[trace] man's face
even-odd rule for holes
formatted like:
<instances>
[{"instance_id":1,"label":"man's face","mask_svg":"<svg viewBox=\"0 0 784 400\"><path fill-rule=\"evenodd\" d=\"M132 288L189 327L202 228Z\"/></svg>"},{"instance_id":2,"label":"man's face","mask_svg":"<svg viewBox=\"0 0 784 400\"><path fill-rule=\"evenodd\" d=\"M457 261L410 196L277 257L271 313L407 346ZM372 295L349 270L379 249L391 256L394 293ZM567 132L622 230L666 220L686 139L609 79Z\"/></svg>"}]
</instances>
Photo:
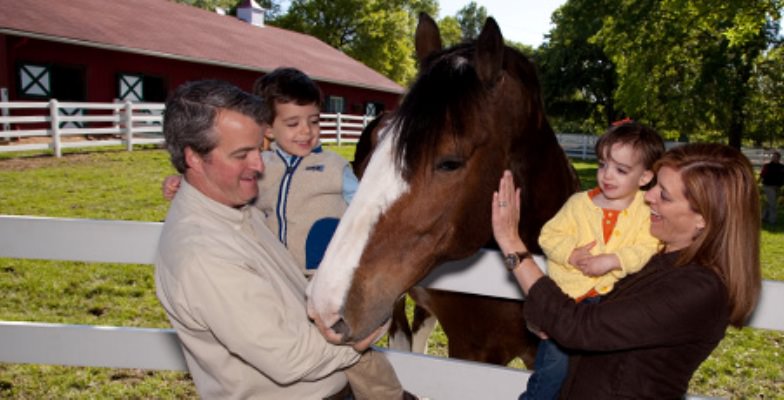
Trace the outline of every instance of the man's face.
<instances>
[{"instance_id":1,"label":"man's face","mask_svg":"<svg viewBox=\"0 0 784 400\"><path fill-rule=\"evenodd\" d=\"M221 110L216 117L215 124L215 130L218 137L218 145L209 153L203 157L191 152L188 165L193 169L192 174L188 176L190 183L208 197L225 205L233 207L238 207L247 204L258 195L257 181L264 168L259 149L262 143L262 126L258 125L252 118L231 110Z\"/></svg>"}]
</instances>

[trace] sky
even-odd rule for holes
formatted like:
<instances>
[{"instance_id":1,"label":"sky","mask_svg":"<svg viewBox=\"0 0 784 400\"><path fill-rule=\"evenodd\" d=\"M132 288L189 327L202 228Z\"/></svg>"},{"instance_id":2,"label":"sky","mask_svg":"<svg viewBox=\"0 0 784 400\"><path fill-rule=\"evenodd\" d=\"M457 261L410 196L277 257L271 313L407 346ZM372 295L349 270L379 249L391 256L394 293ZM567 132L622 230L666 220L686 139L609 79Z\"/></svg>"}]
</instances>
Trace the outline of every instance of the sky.
<instances>
[{"instance_id":1,"label":"sky","mask_svg":"<svg viewBox=\"0 0 784 400\"><path fill-rule=\"evenodd\" d=\"M537 48L544 40L544 34L548 33L552 27L550 21L551 14L567 0L474 0L478 6L484 6L487 11L487 15L493 17L499 25L504 38L510 40L528 45ZM446 16L453 16L472 0L439 0L440 8L440 14L436 19L438 20Z\"/></svg>"}]
</instances>

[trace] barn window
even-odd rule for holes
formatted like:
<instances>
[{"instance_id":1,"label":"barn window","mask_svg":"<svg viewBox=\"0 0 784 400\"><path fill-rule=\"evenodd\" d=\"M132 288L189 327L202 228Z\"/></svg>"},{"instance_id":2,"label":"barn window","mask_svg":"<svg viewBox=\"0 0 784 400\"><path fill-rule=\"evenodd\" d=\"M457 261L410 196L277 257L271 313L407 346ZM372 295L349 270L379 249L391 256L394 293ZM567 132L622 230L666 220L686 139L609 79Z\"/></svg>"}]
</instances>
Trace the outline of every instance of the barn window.
<instances>
[{"instance_id":1,"label":"barn window","mask_svg":"<svg viewBox=\"0 0 784 400\"><path fill-rule=\"evenodd\" d=\"M122 100L139 101L143 100L143 93L142 76L126 74L118 76L118 98Z\"/></svg>"},{"instance_id":2,"label":"barn window","mask_svg":"<svg viewBox=\"0 0 784 400\"><path fill-rule=\"evenodd\" d=\"M364 115L371 116L375 116L379 114L384 111L384 104L380 102L367 102L365 105L365 110Z\"/></svg>"},{"instance_id":3,"label":"barn window","mask_svg":"<svg viewBox=\"0 0 784 400\"><path fill-rule=\"evenodd\" d=\"M21 98L54 98L63 101L86 101L86 90L84 69L80 67L57 65L22 63L17 67L18 85L18 92Z\"/></svg>"},{"instance_id":4,"label":"barn window","mask_svg":"<svg viewBox=\"0 0 784 400\"><path fill-rule=\"evenodd\" d=\"M18 69L19 83L19 92L21 96L32 97L49 97L51 89L50 80L50 70L44 65L22 64Z\"/></svg>"},{"instance_id":5,"label":"barn window","mask_svg":"<svg viewBox=\"0 0 784 400\"><path fill-rule=\"evenodd\" d=\"M327 113L344 113L345 109L345 100L343 97L335 96L328 96L326 104L327 109L326 110Z\"/></svg>"},{"instance_id":6,"label":"barn window","mask_svg":"<svg viewBox=\"0 0 784 400\"><path fill-rule=\"evenodd\" d=\"M117 98L124 100L129 100L135 102L165 102L167 94L163 79L159 77L136 74L119 74L117 80Z\"/></svg>"}]
</instances>

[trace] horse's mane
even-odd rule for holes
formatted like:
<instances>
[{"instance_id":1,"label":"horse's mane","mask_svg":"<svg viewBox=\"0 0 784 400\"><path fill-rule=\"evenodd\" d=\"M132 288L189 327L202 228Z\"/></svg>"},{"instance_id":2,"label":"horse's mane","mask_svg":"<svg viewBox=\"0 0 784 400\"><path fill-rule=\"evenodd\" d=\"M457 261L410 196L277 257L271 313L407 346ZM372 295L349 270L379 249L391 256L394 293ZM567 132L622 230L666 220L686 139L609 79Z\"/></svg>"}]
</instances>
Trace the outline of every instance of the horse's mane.
<instances>
[{"instance_id":1,"label":"horse's mane","mask_svg":"<svg viewBox=\"0 0 784 400\"><path fill-rule=\"evenodd\" d=\"M405 178L423 162L427 162L434 153L440 135L447 131L457 139L466 133L470 117L474 115L484 97L482 84L473 65L474 44L462 44L433 54L424 60L418 76L395 114L395 123L399 133L396 144L396 158Z\"/></svg>"},{"instance_id":2,"label":"horse's mane","mask_svg":"<svg viewBox=\"0 0 784 400\"><path fill-rule=\"evenodd\" d=\"M450 134L457 140L470 133L468 127L478 115L481 103L485 101L488 85L481 80L474 65L476 42L469 42L436 52L422 61L420 72L394 115L394 123L399 133L395 147L395 159L405 178L422 163L430 161L441 134ZM523 104L509 104L510 107L525 107L534 129L540 129L547 124L544 114L539 86L534 65L523 54L506 46L504 68L523 84L527 96Z\"/></svg>"}]
</instances>

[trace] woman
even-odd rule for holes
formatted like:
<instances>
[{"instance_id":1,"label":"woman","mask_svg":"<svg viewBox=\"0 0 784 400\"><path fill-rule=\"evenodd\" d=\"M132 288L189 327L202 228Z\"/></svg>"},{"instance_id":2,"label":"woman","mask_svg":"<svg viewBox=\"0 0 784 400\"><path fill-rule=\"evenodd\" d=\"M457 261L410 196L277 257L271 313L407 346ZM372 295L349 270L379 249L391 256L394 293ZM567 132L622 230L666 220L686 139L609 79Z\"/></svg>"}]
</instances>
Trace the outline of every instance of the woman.
<instances>
[{"instance_id":1,"label":"woman","mask_svg":"<svg viewBox=\"0 0 784 400\"><path fill-rule=\"evenodd\" d=\"M643 270L619 282L614 290L598 304L578 306L542 273L530 257L526 257L527 248L518 235L519 195L510 173L504 172L492 205L494 235L504 254L523 253L520 263L512 271L527 296L525 314L527 321L570 351L570 370L559 396L568 399L666 398L679 399L686 393L691 375L723 338L727 324L741 328L755 307L761 284L759 264L759 200L751 164L738 150L719 144L692 144L670 150L656 163L657 183L645 196L651 208L651 234L662 242L662 250L652 257Z\"/></svg>"}]
</instances>

